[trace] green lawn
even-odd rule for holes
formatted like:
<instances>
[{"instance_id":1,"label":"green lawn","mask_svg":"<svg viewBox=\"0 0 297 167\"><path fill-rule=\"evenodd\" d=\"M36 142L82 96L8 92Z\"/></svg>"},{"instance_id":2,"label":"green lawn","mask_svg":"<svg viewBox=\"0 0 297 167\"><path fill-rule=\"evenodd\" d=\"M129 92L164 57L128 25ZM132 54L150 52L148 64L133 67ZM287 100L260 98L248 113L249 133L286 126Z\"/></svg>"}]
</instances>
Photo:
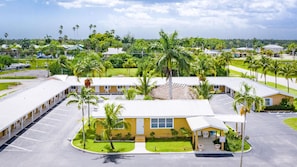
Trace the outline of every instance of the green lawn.
<instances>
[{"instance_id":1,"label":"green lawn","mask_svg":"<svg viewBox=\"0 0 297 167\"><path fill-rule=\"evenodd\" d=\"M284 120L284 123L296 131L297 131L297 118L288 118Z\"/></svg>"},{"instance_id":2,"label":"green lawn","mask_svg":"<svg viewBox=\"0 0 297 167\"><path fill-rule=\"evenodd\" d=\"M277 89L282 91L287 92L287 87L279 84L277 84ZM293 95L297 96L297 90L295 89L289 88L289 93ZM271 87L274 88L275 88L275 86L274 82L266 82L266 85ZM264 84L264 81L259 81L260 83Z\"/></svg>"},{"instance_id":3,"label":"green lawn","mask_svg":"<svg viewBox=\"0 0 297 167\"><path fill-rule=\"evenodd\" d=\"M146 148L148 151L155 152L182 152L193 151L191 141L187 140L187 141L182 140L166 139L157 139L151 140L153 139L148 139L146 143Z\"/></svg>"},{"instance_id":4,"label":"green lawn","mask_svg":"<svg viewBox=\"0 0 297 167\"><path fill-rule=\"evenodd\" d=\"M18 82L7 82L5 83L0 83L0 91L3 90L9 89L10 87L20 85L20 83Z\"/></svg>"},{"instance_id":5,"label":"green lawn","mask_svg":"<svg viewBox=\"0 0 297 167\"><path fill-rule=\"evenodd\" d=\"M137 68L130 68L129 70L125 68L112 68L114 69L109 69L107 70L107 74L106 76L127 76L134 77L136 76ZM105 74L104 72L103 76L105 76Z\"/></svg>"},{"instance_id":6,"label":"green lawn","mask_svg":"<svg viewBox=\"0 0 297 167\"><path fill-rule=\"evenodd\" d=\"M230 72L229 76L232 77L241 77L242 73L234 70L229 70Z\"/></svg>"},{"instance_id":7,"label":"green lawn","mask_svg":"<svg viewBox=\"0 0 297 167\"><path fill-rule=\"evenodd\" d=\"M96 142L95 139L95 127L93 126L90 127L90 130L87 125L87 123L85 127L86 135L86 146L85 150L101 153L114 152L128 152L134 150L134 146L135 146L134 142L114 142L114 144L115 150L111 150L110 143L108 142ZM79 148L83 149L82 134L81 129L77 134L75 138L73 140L73 145Z\"/></svg>"}]
</instances>

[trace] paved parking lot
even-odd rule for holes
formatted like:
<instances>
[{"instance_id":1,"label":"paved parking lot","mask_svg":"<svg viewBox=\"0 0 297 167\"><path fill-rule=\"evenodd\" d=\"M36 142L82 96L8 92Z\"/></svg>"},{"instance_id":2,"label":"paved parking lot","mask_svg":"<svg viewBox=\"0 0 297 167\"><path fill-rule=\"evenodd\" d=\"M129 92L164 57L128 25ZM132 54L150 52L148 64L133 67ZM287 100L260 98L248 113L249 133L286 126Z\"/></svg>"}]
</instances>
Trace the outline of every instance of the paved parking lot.
<instances>
[{"instance_id":1,"label":"paved parking lot","mask_svg":"<svg viewBox=\"0 0 297 167\"><path fill-rule=\"evenodd\" d=\"M0 151L0 166L30 167L34 166L53 167L67 167L86 166L90 167L105 166L127 166L131 167L148 166L170 166L174 167L185 166L203 166L211 167L224 166L228 167L239 166L239 154L234 154L234 157L217 158L209 157L210 158L197 157L193 154L188 153L143 155L99 155L83 152L72 148L68 139L74 136L81 124L81 112L77 109L76 105L66 106L67 99L59 105L41 119L34 124L21 134L13 141ZM280 114L258 113L248 113L247 135L250 137L249 141L253 147L252 151L244 154L244 166L279 167L277 166L288 167L296 166L297 160L295 156L297 153L297 133L282 123L282 120L287 117L296 116L296 114ZM215 113L226 114L234 113L230 97L223 95L213 96L212 103Z\"/></svg>"}]
</instances>

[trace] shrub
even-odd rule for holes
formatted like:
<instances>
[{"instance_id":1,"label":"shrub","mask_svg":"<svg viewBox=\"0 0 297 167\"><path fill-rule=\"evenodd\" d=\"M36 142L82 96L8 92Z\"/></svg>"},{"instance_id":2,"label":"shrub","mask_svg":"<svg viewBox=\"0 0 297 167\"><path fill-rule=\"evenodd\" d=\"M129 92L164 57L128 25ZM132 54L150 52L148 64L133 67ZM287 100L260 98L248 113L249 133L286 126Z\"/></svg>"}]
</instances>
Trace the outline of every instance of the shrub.
<instances>
[{"instance_id":1,"label":"shrub","mask_svg":"<svg viewBox=\"0 0 297 167\"><path fill-rule=\"evenodd\" d=\"M152 139L153 141L155 138L155 132L151 132L150 135L150 136Z\"/></svg>"},{"instance_id":2,"label":"shrub","mask_svg":"<svg viewBox=\"0 0 297 167\"><path fill-rule=\"evenodd\" d=\"M174 129L171 129L171 133L173 137L173 138L177 139L178 133L178 131Z\"/></svg>"},{"instance_id":3,"label":"shrub","mask_svg":"<svg viewBox=\"0 0 297 167\"><path fill-rule=\"evenodd\" d=\"M187 138L191 136L192 135L192 131L183 127L181 128L180 129L181 135L182 133L184 137Z\"/></svg>"},{"instance_id":4,"label":"shrub","mask_svg":"<svg viewBox=\"0 0 297 167\"><path fill-rule=\"evenodd\" d=\"M132 136L130 132L128 132L125 136L126 141L127 140L130 140Z\"/></svg>"},{"instance_id":5,"label":"shrub","mask_svg":"<svg viewBox=\"0 0 297 167\"><path fill-rule=\"evenodd\" d=\"M122 138L122 134L120 133L118 133L115 135L118 141L119 140Z\"/></svg>"}]
</instances>

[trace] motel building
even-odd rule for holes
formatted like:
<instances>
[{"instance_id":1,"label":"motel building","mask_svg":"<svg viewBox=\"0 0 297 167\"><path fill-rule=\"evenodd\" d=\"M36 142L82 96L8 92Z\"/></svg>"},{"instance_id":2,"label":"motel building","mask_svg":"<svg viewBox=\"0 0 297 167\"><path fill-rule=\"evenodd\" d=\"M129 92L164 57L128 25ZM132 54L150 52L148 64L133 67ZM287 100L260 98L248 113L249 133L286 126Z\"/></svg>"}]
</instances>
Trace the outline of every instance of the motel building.
<instances>
[{"instance_id":1,"label":"motel building","mask_svg":"<svg viewBox=\"0 0 297 167\"><path fill-rule=\"evenodd\" d=\"M92 116L98 119L104 119L105 116L103 107L105 103L123 104L124 109L119 119L124 119L132 126L127 130L119 128L114 134L120 133L124 135L130 133L136 141L145 141L145 138L150 137L150 133L154 132L156 137L172 137L171 128L178 131L182 128L188 129L192 131L192 143L196 151L203 147L198 143L202 139L207 139L213 137L218 138L222 141L221 150L224 146L225 132L228 131L227 125L230 123L240 124L244 121L240 115L232 114L219 115L214 113L208 100L186 99L175 99L173 100L160 99L156 100L107 100L99 104L99 109L93 111ZM61 75L57 75L49 78L41 84L33 88L22 91L0 100L0 146L2 145L37 119L61 102L66 99L68 93L72 91L80 92L86 78L77 78L73 76ZM207 79L213 87L213 91L217 93L228 94L231 98L240 89L243 82L255 88L257 96L262 97L265 101L266 106L277 105L281 102L282 98L288 98L292 103L295 98L291 95L244 78L228 77L208 77ZM138 78L134 77L105 77L101 78L92 78L91 86L95 91L95 95L123 95L123 90L132 87L136 88L140 83ZM173 84L185 87L193 87L199 85L201 81L196 77L173 77ZM166 78L152 78L151 81L157 88L167 84ZM101 134L103 128L97 127L96 131L97 135Z\"/></svg>"}]
</instances>

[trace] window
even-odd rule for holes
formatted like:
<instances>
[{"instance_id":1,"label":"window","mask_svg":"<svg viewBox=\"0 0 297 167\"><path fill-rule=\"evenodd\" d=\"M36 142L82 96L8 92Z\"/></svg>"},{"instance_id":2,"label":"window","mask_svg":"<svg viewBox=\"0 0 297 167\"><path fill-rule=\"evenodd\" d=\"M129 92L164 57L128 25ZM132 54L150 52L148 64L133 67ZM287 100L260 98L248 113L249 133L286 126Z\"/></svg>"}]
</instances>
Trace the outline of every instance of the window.
<instances>
[{"instance_id":1,"label":"window","mask_svg":"<svg viewBox=\"0 0 297 167\"><path fill-rule=\"evenodd\" d=\"M118 125L114 128L117 129L123 129L124 128L124 124L122 123ZM122 118L120 119L118 119L117 122L123 121L125 119Z\"/></svg>"},{"instance_id":2,"label":"window","mask_svg":"<svg viewBox=\"0 0 297 167\"><path fill-rule=\"evenodd\" d=\"M109 90L110 88L110 86L104 86L105 91L106 90Z\"/></svg>"},{"instance_id":3,"label":"window","mask_svg":"<svg viewBox=\"0 0 297 167\"><path fill-rule=\"evenodd\" d=\"M265 106L271 106L272 104L272 98L265 98Z\"/></svg>"},{"instance_id":4,"label":"window","mask_svg":"<svg viewBox=\"0 0 297 167\"><path fill-rule=\"evenodd\" d=\"M151 118L151 128L173 128L173 118Z\"/></svg>"},{"instance_id":5,"label":"window","mask_svg":"<svg viewBox=\"0 0 297 167\"><path fill-rule=\"evenodd\" d=\"M214 85L213 88L214 90L218 90L219 88L219 86L218 85Z\"/></svg>"}]
</instances>

